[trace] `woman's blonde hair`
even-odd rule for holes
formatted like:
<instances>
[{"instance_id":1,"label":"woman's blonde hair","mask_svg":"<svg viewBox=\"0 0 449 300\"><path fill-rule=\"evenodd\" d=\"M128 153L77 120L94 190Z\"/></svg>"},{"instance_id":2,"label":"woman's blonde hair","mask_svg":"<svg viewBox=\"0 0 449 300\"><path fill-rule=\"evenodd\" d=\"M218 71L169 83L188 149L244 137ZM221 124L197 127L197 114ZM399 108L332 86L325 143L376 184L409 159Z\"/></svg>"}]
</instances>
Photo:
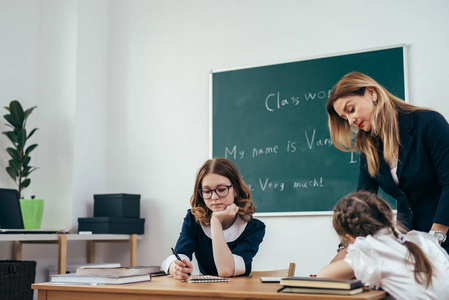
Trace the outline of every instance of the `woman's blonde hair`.
<instances>
[{"instance_id":1,"label":"woman's blonde hair","mask_svg":"<svg viewBox=\"0 0 449 300\"><path fill-rule=\"evenodd\" d=\"M348 195L344 197L335 205L332 223L335 230L340 237L344 240L345 235L348 234L354 237L372 235L383 228L390 228L397 240L399 231L405 232L402 226L398 225L395 226L393 222L393 212L388 203L376 195L365 191L360 191ZM416 281L421 284L425 284L427 288L431 283L433 271L433 266L428 258L421 248L414 243L406 240L403 244L408 248L408 253L405 259L406 264L414 265L414 276Z\"/></svg>"},{"instance_id":2,"label":"woman's blonde hair","mask_svg":"<svg viewBox=\"0 0 449 300\"><path fill-rule=\"evenodd\" d=\"M367 75L357 72L352 72L342 77L332 89L330 96L326 105L328 116L328 123L333 144L339 149L347 152L356 150L365 153L367 160L369 173L373 177L379 172L379 159L378 150L381 140L383 143L383 153L385 161L389 164L391 164L398 159L396 150L400 144L398 117L398 111L406 113L427 109L418 107L408 103L393 95L373 79ZM373 87L377 94L377 105L375 105L371 118L371 132L366 132L349 125L348 121L340 117L334 109L334 104L338 99L348 96L363 96L367 87ZM353 141L354 130L355 132L355 141Z\"/></svg>"},{"instance_id":3,"label":"woman's blonde hair","mask_svg":"<svg viewBox=\"0 0 449 300\"><path fill-rule=\"evenodd\" d=\"M237 194L234 200L234 202L239 208L238 214L248 221L250 220L256 209L251 197L251 191L243 180L235 164L224 158L215 158L213 159L207 160L199 170L196 177L193 194L190 200L192 213L195 217L196 221L205 225L209 225L212 214L212 212L206 205L203 198L199 195L199 191L202 187L202 181L207 174L217 174L225 177L229 179Z\"/></svg>"}]
</instances>

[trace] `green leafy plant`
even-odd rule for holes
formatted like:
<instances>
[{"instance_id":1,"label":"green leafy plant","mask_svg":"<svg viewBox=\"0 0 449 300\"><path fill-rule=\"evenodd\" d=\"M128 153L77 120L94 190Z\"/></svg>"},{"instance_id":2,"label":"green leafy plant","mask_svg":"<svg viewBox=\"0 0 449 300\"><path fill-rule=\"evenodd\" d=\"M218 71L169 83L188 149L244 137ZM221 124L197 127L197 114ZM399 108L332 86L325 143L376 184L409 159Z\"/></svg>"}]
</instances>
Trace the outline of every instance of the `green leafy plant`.
<instances>
[{"instance_id":1,"label":"green leafy plant","mask_svg":"<svg viewBox=\"0 0 449 300\"><path fill-rule=\"evenodd\" d=\"M6 135L13 145L15 147L9 147L5 149L11 157L8 165L5 170L16 183L18 187L19 197L22 198L22 190L29 186L31 181L28 177L37 168L29 165L31 158L30 153L39 145L35 144L26 147L26 143L38 128L33 129L28 135L25 126L26 126L26 122L29 116L36 107L36 106L30 108L24 111L21 105L16 99L10 102L10 106L4 108L10 113L3 116L9 124L4 124L13 130L10 131L1 132Z\"/></svg>"}]
</instances>

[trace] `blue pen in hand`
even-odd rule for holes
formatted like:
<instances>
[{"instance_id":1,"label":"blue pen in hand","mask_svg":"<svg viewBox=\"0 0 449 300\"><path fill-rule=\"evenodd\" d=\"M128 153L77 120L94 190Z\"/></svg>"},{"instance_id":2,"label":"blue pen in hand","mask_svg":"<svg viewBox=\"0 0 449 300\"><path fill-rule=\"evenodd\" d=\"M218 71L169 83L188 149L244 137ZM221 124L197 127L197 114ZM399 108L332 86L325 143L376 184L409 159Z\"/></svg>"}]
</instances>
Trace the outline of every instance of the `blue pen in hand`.
<instances>
[{"instance_id":1,"label":"blue pen in hand","mask_svg":"<svg viewBox=\"0 0 449 300\"><path fill-rule=\"evenodd\" d=\"M171 248L172 252L176 257L179 261L183 261L182 260L173 248ZM192 276L190 275L192 274L188 273L187 272L188 276Z\"/></svg>"}]
</instances>

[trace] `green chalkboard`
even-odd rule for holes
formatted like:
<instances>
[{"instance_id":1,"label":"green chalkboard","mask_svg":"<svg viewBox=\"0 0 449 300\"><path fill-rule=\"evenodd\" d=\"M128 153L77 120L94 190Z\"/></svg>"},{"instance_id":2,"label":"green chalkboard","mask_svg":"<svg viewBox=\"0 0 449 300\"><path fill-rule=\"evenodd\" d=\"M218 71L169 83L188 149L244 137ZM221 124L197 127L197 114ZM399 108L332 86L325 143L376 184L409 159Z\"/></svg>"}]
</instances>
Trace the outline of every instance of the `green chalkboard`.
<instances>
[{"instance_id":1,"label":"green chalkboard","mask_svg":"<svg viewBox=\"0 0 449 300\"><path fill-rule=\"evenodd\" d=\"M258 212L311 212L330 211L338 199L356 189L358 177L359 163L359 154L341 152L332 145L328 128L325 104L332 88L343 75L353 71L358 71L369 75L398 97L405 99L406 90L405 65L405 46L394 47L270 65L211 72L212 92L212 157L227 157L237 165L246 183L250 186ZM396 204L389 199L390 204Z\"/></svg>"}]
</instances>

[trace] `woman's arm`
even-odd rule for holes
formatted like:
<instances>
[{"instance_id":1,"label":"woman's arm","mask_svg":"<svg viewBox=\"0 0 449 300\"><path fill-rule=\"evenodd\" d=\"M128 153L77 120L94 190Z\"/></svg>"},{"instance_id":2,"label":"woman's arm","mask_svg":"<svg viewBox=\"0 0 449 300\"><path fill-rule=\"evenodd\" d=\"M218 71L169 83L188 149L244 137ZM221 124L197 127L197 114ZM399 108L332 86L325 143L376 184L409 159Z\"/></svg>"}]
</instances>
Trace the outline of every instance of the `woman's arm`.
<instances>
[{"instance_id":1,"label":"woman's arm","mask_svg":"<svg viewBox=\"0 0 449 300\"><path fill-rule=\"evenodd\" d=\"M440 114L436 114L427 120L425 142L438 177L438 181L442 189L437 208L433 221L432 230L447 232L449 223L448 210L449 212L449 142L448 138L449 132L449 125L445 118Z\"/></svg>"}]
</instances>

